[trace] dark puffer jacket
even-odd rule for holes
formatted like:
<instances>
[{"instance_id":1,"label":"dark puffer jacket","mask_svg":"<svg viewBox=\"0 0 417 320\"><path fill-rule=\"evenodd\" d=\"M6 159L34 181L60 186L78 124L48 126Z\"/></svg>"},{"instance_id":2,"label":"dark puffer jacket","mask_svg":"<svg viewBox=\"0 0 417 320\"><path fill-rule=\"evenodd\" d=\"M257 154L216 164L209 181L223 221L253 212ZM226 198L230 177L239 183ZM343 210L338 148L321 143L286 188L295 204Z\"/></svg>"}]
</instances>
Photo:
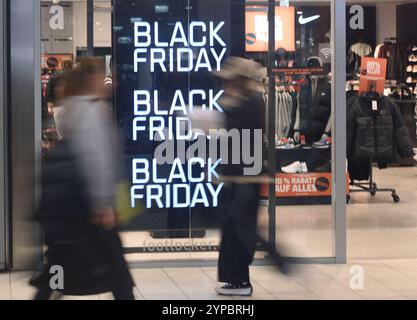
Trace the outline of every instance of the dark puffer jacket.
<instances>
[{"instance_id":1,"label":"dark puffer jacket","mask_svg":"<svg viewBox=\"0 0 417 320\"><path fill-rule=\"evenodd\" d=\"M352 160L368 160L372 158L376 161L396 162L398 155L404 158L412 157L414 154L412 143L407 127L405 125L398 107L389 97L381 96L378 101L378 111L372 111L372 101L364 97L352 97L347 100L347 150L348 158Z\"/></svg>"},{"instance_id":2,"label":"dark puffer jacket","mask_svg":"<svg viewBox=\"0 0 417 320\"><path fill-rule=\"evenodd\" d=\"M300 113L300 133L306 135L307 143L313 143L319 140L324 132L331 114L331 86L326 77L317 79L317 86L315 91L313 94L312 81L309 77L305 85L301 86L298 100Z\"/></svg>"}]
</instances>

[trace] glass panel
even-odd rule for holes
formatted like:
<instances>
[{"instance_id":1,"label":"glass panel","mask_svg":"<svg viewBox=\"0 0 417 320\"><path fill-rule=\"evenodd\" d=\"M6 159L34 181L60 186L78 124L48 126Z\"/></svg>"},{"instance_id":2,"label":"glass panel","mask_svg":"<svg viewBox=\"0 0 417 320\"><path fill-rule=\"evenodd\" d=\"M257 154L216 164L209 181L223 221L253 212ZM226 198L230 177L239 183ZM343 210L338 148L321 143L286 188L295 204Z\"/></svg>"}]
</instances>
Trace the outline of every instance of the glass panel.
<instances>
[{"instance_id":1,"label":"glass panel","mask_svg":"<svg viewBox=\"0 0 417 320\"><path fill-rule=\"evenodd\" d=\"M267 107L268 23L266 2L255 5L238 1L217 1L208 3L196 0L181 3L158 5L153 3L115 2L114 39L117 76L115 105L119 123L127 139L127 153L134 157L146 151L150 165L157 145L151 136L150 125L167 127L175 117L157 115L159 109L170 108L173 100L181 96L186 107L207 106L206 98L221 91L223 83L211 75L210 70L217 66L216 54L222 54L222 48L226 48L226 53L218 60L222 65L228 56L236 56L258 61L264 68L259 86ZM333 257L333 223L331 207L331 133L330 118L332 109L330 95L331 91L330 2L324 1L318 5L277 2L275 27L276 49L274 65L276 78L276 116L273 122L276 129L276 142L278 206L276 210L278 241L288 255L299 257ZM170 238L178 236L174 244L188 252L195 251L191 257L196 258L216 257L217 253L208 254L202 251L215 248L220 243L217 228L229 209L227 187L221 190L218 207L211 204L191 205L185 209L167 208L166 194L175 184L167 184L161 190L163 204L154 200L148 203L148 210L133 229L159 229ZM136 91L137 99L150 101L150 113L146 111L145 119L140 119L140 112L132 115L132 103L135 90L146 90L142 92ZM218 38L214 37L211 42L200 45L196 39L203 41L205 30L220 24ZM261 230L269 230L267 201L260 208ZM139 27L139 42L149 40L149 45L134 44L135 38L132 27L136 22ZM173 33L178 33L179 24L187 40L172 40ZM147 137L133 142L132 125L136 122L137 134ZM291 138L304 143L300 146L287 142L282 145L281 138ZM282 168L295 163L301 167L285 169L302 172L283 173ZM201 55L203 51L209 58L208 66L196 67L206 55ZM164 175L169 176L171 165L160 166L157 171L165 170ZM140 100L138 106L143 109L147 109L147 104ZM200 187L187 181L190 190ZM133 240L132 232L124 238ZM149 187L138 186L135 191L141 190ZM141 237L147 237L146 232L141 232ZM194 143L187 141L186 148ZM150 186L156 191L160 186ZM264 121L268 124L268 113ZM143 127L138 125L143 120ZM192 238L192 245L187 241Z\"/></svg>"},{"instance_id":2,"label":"glass panel","mask_svg":"<svg viewBox=\"0 0 417 320\"><path fill-rule=\"evenodd\" d=\"M137 180L134 184L132 197L138 200L143 196L147 212L131 226L131 232L126 232L124 237L130 246L135 244L134 235L153 245L158 242L171 254L161 258L215 258L219 240L218 224L228 213L230 202L228 188L211 177L222 170L226 160L222 157L222 164L217 167L215 159L208 153L201 157L205 163L199 163L195 153L191 156L186 153L200 143L193 132L191 140L182 141L180 136L183 132L177 131L182 117L191 115L192 129L213 128L220 125L206 122L216 121L226 106L225 99L234 100L224 92L225 83L211 72L220 71L228 57L233 56L259 61L259 68L263 66L259 82L250 89L257 90L260 98L266 82L267 47L268 41L266 33L268 26L266 6L251 7L252 12L261 12L260 30L263 42L261 50L245 47L253 42L245 39L246 7L244 1L168 1L161 5L144 1L114 1L113 35L116 73L115 80L115 108L118 120L125 138L127 162L131 168L132 158L136 159L137 167L132 170L138 177L147 175L138 170L143 166L149 166L143 171L150 172L151 184ZM175 157L188 156L183 166L187 179L164 182L163 178L172 175L172 163L152 167L152 160L157 159L158 146L170 141L164 138L160 144L152 133L160 127L174 132ZM221 144L219 135L203 141L204 149L212 143ZM265 121L263 115L258 119L247 119L249 130L256 123ZM248 75L250 71L244 64L241 78L248 77L253 82L256 78ZM151 198L151 192L161 192L161 202ZM259 161L251 164L262 166L262 151L257 154ZM159 256L151 254L138 256L141 260ZM242 148L246 147L245 142L233 140L233 144L241 144ZM251 227L256 229L256 210ZM257 112L261 113L265 106L264 100ZM252 91L242 91L243 95L252 95ZM256 146L262 146L262 133L260 139ZM181 150L181 141L185 144L185 150ZM195 179L203 175L204 180ZM193 254L188 256L180 251ZM149 238L149 229L153 237ZM137 134L137 141L132 133ZM157 174L159 181L154 181ZM204 111L194 112L200 108Z\"/></svg>"},{"instance_id":3,"label":"glass panel","mask_svg":"<svg viewBox=\"0 0 417 320\"><path fill-rule=\"evenodd\" d=\"M319 1L314 3L290 1L276 1L275 22L275 32L276 46L274 66L275 82L275 103L269 111L268 119L275 113L274 123L276 154L276 219L277 223L276 230L278 248L288 257L318 258L334 256L333 247L334 236L331 200L332 193L331 144L331 117L333 108L331 100L331 65L332 53L330 41L331 33L330 1ZM261 219L266 221L267 209L265 208ZM266 189L263 196L267 196Z\"/></svg>"},{"instance_id":4,"label":"glass panel","mask_svg":"<svg viewBox=\"0 0 417 320\"><path fill-rule=\"evenodd\" d=\"M193 188L188 178L190 172L187 163L178 161L181 153L178 149L181 143L185 147L189 142L180 136L188 133L181 127L187 124L187 112L189 100L190 75L187 68L193 61L193 53L188 46L189 32L188 24L189 14L189 3L185 0L180 1L168 1L166 5L156 5L154 1L114 1L114 18L113 22L114 54L116 73L113 77L115 114L124 140L125 163L132 181L131 198L135 205L142 203L146 209L145 213L129 225L123 237L128 247L139 247L149 254L129 256L129 259L141 260L168 259L189 259L191 230L189 212ZM155 156L166 145L173 148L172 156L167 151L165 164L160 162L162 157ZM170 251L169 255L158 254Z\"/></svg>"},{"instance_id":5,"label":"glass panel","mask_svg":"<svg viewBox=\"0 0 417 320\"><path fill-rule=\"evenodd\" d=\"M71 68L73 64L80 52L86 45L86 1L68 1L56 3L51 1L41 1L41 25L42 57L42 125L43 129L42 136L42 148L43 154L47 153L54 145L59 138L59 123L56 123L54 116L59 107L55 89L56 78L64 72L66 68Z\"/></svg>"},{"instance_id":6,"label":"glass panel","mask_svg":"<svg viewBox=\"0 0 417 320\"><path fill-rule=\"evenodd\" d=\"M401 259L414 258L415 252L416 217L414 208L416 204L415 191L416 186L415 171L416 162L412 153L417 149L416 118L417 70L417 33L415 27L417 15L417 1L409 1L403 4L396 1L370 1L366 5L356 6L348 16L350 23L347 29L348 71L347 87L349 100L347 104L347 125L352 134L348 133L347 146L348 166L351 183L351 196L348 208L348 258L385 259ZM375 71L382 71L382 80L376 80L376 86L371 86L370 75ZM370 135L363 132L373 132L368 146L364 149L364 139ZM368 57L382 59L365 62ZM366 128L362 124L365 119L369 119ZM355 115L358 111L364 113L359 117ZM381 120L386 124L381 129ZM362 72L361 69L367 69L367 73ZM390 138L386 139L388 131ZM384 72L385 61L387 68Z\"/></svg>"},{"instance_id":7,"label":"glass panel","mask_svg":"<svg viewBox=\"0 0 417 320\"><path fill-rule=\"evenodd\" d=\"M265 129L265 86L267 86L268 42L268 24L266 3L255 5L247 5L245 1L227 0L202 1L195 0L191 1L190 22L200 22L217 25L223 22L219 36L224 44L216 43L213 48L209 44L205 45L206 50L214 50L222 53L222 47L226 49L220 69L225 70L230 57L246 59L246 63L256 61L258 70L255 80L246 90L241 88L246 84L240 82L235 105L229 101L233 100L233 93L228 87L228 81L215 77L206 70L191 74L191 90L203 89L207 91L212 90L216 93L223 92L218 100L220 108L225 113L224 126L230 134L238 128L245 129L240 132L239 141L232 137L229 147L233 150L231 154L241 156L246 148L253 157L247 167L262 167L267 151L264 145L262 151L260 147L266 138L266 131L255 141L254 129L259 128ZM236 172L229 177L229 166L233 161L232 157L226 157L221 150L222 164L219 168L220 173L226 175L231 181L225 183L219 194L219 202L217 207L205 208L197 207L191 209L191 228L204 231L205 237L200 236L193 239L193 259L217 259L219 254L218 249L223 238L223 244L220 261L231 264L236 263L227 260L239 259L239 255L235 253L240 250L239 245L234 242L235 237L247 246L253 241L256 246L256 241L250 239L256 235L256 213L259 197L251 192L252 185L236 179ZM239 71L246 77L251 78L251 70L243 63ZM258 103L252 107L244 104L245 99L252 100L254 96L259 96ZM260 32L261 37L255 45L253 40L249 35L256 31ZM244 130L250 130L250 140L242 134ZM249 191L246 199L241 199L243 193ZM264 259L264 254L260 253L255 257ZM256 12L257 16L258 26L254 25ZM260 149L253 148L254 140ZM257 183L255 189L258 194L259 183ZM255 209L248 208L255 202ZM224 146L219 138L220 148ZM239 202L245 201L244 206ZM234 107L238 111L231 111ZM236 229L237 235L233 235ZM248 28L254 29L249 32Z\"/></svg>"}]
</instances>

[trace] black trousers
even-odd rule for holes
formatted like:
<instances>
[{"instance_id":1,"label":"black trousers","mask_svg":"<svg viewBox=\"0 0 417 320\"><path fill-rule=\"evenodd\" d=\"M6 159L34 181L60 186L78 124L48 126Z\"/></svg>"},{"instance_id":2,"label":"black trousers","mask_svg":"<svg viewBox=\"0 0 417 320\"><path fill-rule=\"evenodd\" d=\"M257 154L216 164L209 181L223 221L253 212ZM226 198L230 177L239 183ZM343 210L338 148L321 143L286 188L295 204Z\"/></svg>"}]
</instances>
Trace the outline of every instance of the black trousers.
<instances>
[{"instance_id":1,"label":"black trousers","mask_svg":"<svg viewBox=\"0 0 417 320\"><path fill-rule=\"evenodd\" d=\"M52 292L49 282L51 277L50 270L51 266L58 265L64 269L64 289L59 291L65 295L92 295L111 291L116 300L134 300L133 289L135 285L128 268L123 252L122 244L120 238L116 229L110 230L105 230L100 227L92 226L77 236L74 232L65 236L50 238L47 242L49 246L46 253L47 263L43 268L41 274L34 279L31 284L38 289L35 299L40 300L48 299Z\"/></svg>"},{"instance_id":2,"label":"black trousers","mask_svg":"<svg viewBox=\"0 0 417 320\"><path fill-rule=\"evenodd\" d=\"M223 282L237 284L250 281L249 272L249 267L253 260L258 240L257 227L257 216L259 201L259 196L260 186L256 184L244 184L233 186L230 194L232 200L223 223L218 265L218 276L219 282Z\"/></svg>"}]
</instances>

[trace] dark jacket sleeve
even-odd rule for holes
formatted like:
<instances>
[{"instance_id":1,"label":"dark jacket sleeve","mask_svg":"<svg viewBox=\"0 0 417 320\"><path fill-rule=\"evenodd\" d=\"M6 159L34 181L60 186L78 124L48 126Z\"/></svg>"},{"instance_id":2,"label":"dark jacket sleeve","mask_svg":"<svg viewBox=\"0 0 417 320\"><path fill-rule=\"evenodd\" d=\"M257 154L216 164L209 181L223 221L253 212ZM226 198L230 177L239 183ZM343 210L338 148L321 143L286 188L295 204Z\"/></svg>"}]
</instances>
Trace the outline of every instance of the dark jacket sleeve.
<instances>
[{"instance_id":1,"label":"dark jacket sleeve","mask_svg":"<svg viewBox=\"0 0 417 320\"><path fill-rule=\"evenodd\" d=\"M57 76L55 75L53 75L50 80L47 86L47 92L46 96L48 104L49 103L55 103L56 101L56 92L57 80Z\"/></svg>"},{"instance_id":2,"label":"dark jacket sleeve","mask_svg":"<svg viewBox=\"0 0 417 320\"><path fill-rule=\"evenodd\" d=\"M346 109L347 115L347 128L346 126L347 134L347 157L348 159L352 157L354 153L355 142L356 134L356 125L357 121L356 102L357 97L351 97L347 99Z\"/></svg>"},{"instance_id":3,"label":"dark jacket sleeve","mask_svg":"<svg viewBox=\"0 0 417 320\"><path fill-rule=\"evenodd\" d=\"M393 118L395 137L395 142L398 153L402 158L409 158L415 155L413 148L413 146L410 135L408 129L405 124L400 111L399 107L390 99L391 110Z\"/></svg>"}]
</instances>

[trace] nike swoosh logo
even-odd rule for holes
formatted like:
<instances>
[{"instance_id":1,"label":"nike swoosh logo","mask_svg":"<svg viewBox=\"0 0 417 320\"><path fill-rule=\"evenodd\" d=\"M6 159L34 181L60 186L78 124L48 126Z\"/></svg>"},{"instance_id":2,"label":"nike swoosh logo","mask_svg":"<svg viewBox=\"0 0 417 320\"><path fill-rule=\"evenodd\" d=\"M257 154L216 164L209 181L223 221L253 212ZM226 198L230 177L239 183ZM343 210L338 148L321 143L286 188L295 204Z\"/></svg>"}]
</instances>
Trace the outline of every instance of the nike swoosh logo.
<instances>
[{"instance_id":1,"label":"nike swoosh logo","mask_svg":"<svg viewBox=\"0 0 417 320\"><path fill-rule=\"evenodd\" d=\"M309 17L305 18L301 15L299 18L299 23L302 25L309 23L320 18L321 17L320 15L316 15Z\"/></svg>"}]
</instances>

